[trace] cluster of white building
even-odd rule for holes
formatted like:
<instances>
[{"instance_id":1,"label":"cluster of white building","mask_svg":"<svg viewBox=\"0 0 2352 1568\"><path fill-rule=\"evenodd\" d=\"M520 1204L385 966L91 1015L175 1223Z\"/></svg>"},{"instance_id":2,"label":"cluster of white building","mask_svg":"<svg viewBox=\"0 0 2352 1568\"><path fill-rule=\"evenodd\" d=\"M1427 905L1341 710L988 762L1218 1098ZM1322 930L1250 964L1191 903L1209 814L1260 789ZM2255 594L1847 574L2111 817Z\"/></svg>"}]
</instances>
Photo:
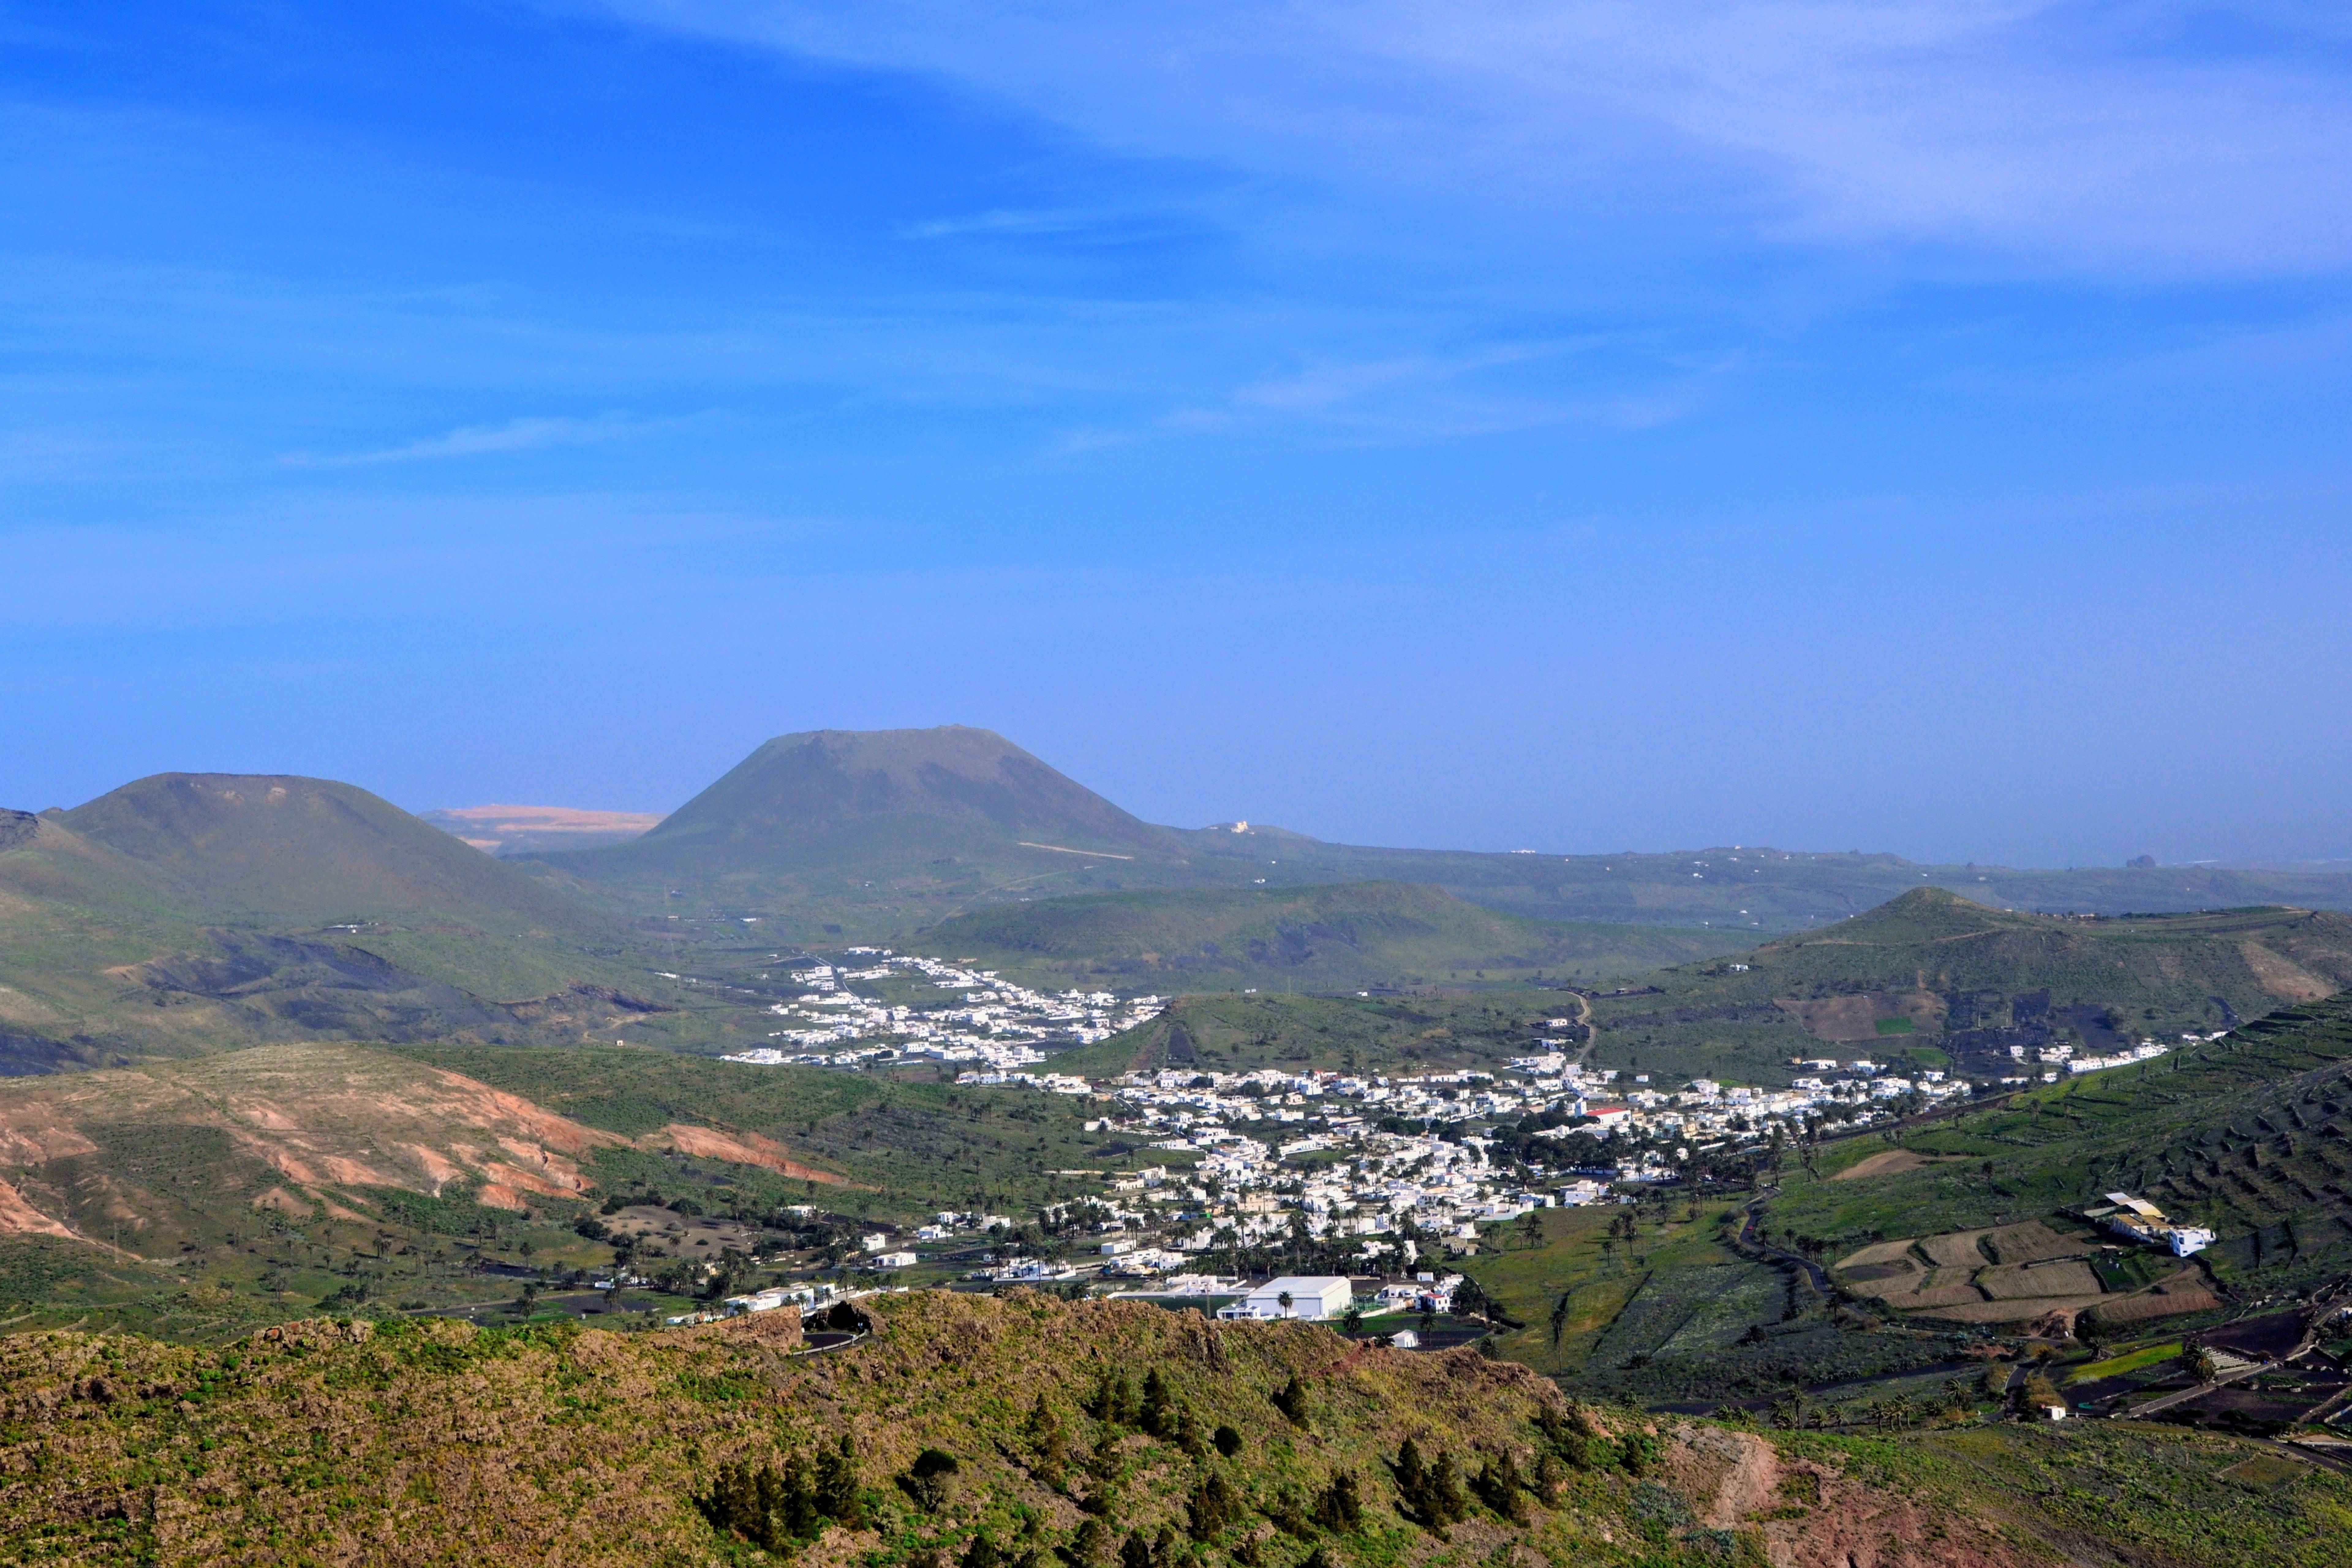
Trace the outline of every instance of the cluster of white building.
<instances>
[{"instance_id":1,"label":"cluster of white building","mask_svg":"<svg viewBox=\"0 0 2352 1568\"><path fill-rule=\"evenodd\" d=\"M1763 1142L1774 1123L1845 1128L1892 1115L1888 1101L1967 1094L1969 1086L1937 1072L1895 1077L1871 1061L1804 1060L1811 1072L1786 1089L1743 1088L1699 1079L1674 1091L1650 1088L1648 1076L1582 1068L1557 1051L1517 1058L1504 1073L1469 1070L1393 1077L1267 1068L1235 1074L1171 1068L1125 1075L1109 1086L1117 1109L1087 1129L1149 1139L1153 1148L1198 1156L1190 1169L1150 1168L1113 1183L1114 1223L1161 1233L1180 1253L1267 1242L1302 1226L1314 1237L1361 1237L1359 1256L1369 1266L1413 1262L1419 1244L1403 1232L1458 1248L1475 1241L1478 1227L1541 1207L1607 1201L1614 1183L1675 1181L1694 1154ZM1435 1131L1467 1121L1510 1124L1557 1111L1570 1119L1538 1136L1562 1141L1591 1133L1597 1140L1568 1181L1546 1180L1538 1191L1492 1153L1494 1139Z\"/></svg>"},{"instance_id":2,"label":"cluster of white building","mask_svg":"<svg viewBox=\"0 0 2352 1568\"><path fill-rule=\"evenodd\" d=\"M1045 994L1005 981L994 971L969 971L940 961L877 949L851 949L847 957L867 961L863 967L821 963L791 974L802 994L772 1005L769 1012L794 1026L772 1031L770 1037L785 1044L731 1055L727 1059L760 1065L810 1065L854 1068L921 1060L974 1064L967 1082L1015 1083L1074 1093L1058 1075L1002 1077L1045 1061L1045 1045L1059 1047L1093 1043L1157 1017L1164 1004L1157 995L1122 1000L1109 992ZM858 992L856 984L895 979L919 979L939 989L961 993L954 1006L892 1005Z\"/></svg>"},{"instance_id":3,"label":"cluster of white building","mask_svg":"<svg viewBox=\"0 0 2352 1568\"><path fill-rule=\"evenodd\" d=\"M1380 1131L1371 1121L1390 1115L1492 1115L1518 1107L1485 1074L1440 1074L1420 1080L1262 1069L1243 1075L1174 1071L1127 1075L1113 1086L1118 1109L1092 1128L1150 1138L1155 1148L1199 1156L1190 1168L1154 1167L1113 1181L1113 1222L1161 1233L1179 1253L1273 1241L1302 1226L1312 1237L1361 1238L1358 1255L1369 1265L1415 1261L1420 1244L1401 1233L1409 1227L1430 1237L1468 1242L1480 1223L1511 1218L1534 1207L1601 1198L1606 1188L1591 1179L1549 1193L1520 1191L1486 1155L1491 1140ZM1313 1118L1318 1126L1286 1136L1283 1127Z\"/></svg>"}]
</instances>

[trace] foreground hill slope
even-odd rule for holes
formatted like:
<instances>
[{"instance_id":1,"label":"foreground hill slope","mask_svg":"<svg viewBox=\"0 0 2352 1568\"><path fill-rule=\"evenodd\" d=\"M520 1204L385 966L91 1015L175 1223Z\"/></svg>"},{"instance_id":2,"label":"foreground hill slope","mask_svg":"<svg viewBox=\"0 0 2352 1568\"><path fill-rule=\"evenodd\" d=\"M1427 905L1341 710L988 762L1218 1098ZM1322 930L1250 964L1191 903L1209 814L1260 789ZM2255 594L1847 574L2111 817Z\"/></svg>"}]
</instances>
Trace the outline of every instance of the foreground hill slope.
<instances>
[{"instance_id":1,"label":"foreground hill slope","mask_svg":"<svg viewBox=\"0 0 2352 1568\"><path fill-rule=\"evenodd\" d=\"M1041 986L1200 991L1290 986L1309 992L1501 979L1547 971L1596 976L1636 972L1742 950L1748 942L1738 935L1633 927L1559 925L1498 914L1426 885L1377 881L1312 888L1121 892L994 905L940 923L908 944L910 951L977 963Z\"/></svg>"},{"instance_id":2,"label":"foreground hill slope","mask_svg":"<svg viewBox=\"0 0 2352 1568\"><path fill-rule=\"evenodd\" d=\"M1758 1434L1573 1405L1527 1369L1459 1351L1433 1356L1355 1346L1312 1324L1213 1324L1152 1307L921 1293L868 1300L872 1332L849 1347L810 1354L788 1313L682 1331L627 1336L552 1323L494 1331L444 1321L292 1323L222 1351L54 1333L0 1342L0 1417L12 1463L0 1487L0 1562L246 1563L310 1562L694 1564L794 1558L813 1565L1213 1563L1292 1568L1307 1563L1852 1564L1998 1568L2054 1561L2324 1564L2352 1483L2294 1463L2262 1489L2210 1475L2257 1452L2226 1439L1988 1429L1866 1440ZM2200 1531L2149 1529L2188 1513L2147 1484L2166 1468L2199 1492Z\"/></svg>"}]
</instances>

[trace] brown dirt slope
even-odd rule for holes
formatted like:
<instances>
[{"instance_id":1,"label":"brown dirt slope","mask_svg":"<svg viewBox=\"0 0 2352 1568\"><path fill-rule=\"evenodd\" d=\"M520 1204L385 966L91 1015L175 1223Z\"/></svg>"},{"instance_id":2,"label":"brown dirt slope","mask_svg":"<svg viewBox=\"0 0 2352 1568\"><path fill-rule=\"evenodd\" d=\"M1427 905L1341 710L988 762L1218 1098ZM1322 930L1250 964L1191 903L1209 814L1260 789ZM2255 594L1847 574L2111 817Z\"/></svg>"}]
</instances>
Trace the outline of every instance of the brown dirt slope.
<instances>
[{"instance_id":1,"label":"brown dirt slope","mask_svg":"<svg viewBox=\"0 0 2352 1568\"><path fill-rule=\"evenodd\" d=\"M5 1080L0 1086L0 1163L24 1172L0 1205L0 1234L89 1235L89 1213L101 1213L125 1246L135 1247L152 1211L199 1197L187 1189L209 1181L241 1183L264 1171L313 1201L327 1201L328 1190L391 1187L436 1194L454 1181L478 1184L478 1202L519 1209L533 1197L574 1198L590 1185L580 1163L593 1149L627 1141L559 1116L517 1095L388 1053L334 1044L263 1047L135 1068ZM211 1159L174 1164L164 1154L202 1134ZM83 1225L70 1223L67 1188L85 1212ZM90 1211L92 1191L106 1194Z\"/></svg>"}]
</instances>

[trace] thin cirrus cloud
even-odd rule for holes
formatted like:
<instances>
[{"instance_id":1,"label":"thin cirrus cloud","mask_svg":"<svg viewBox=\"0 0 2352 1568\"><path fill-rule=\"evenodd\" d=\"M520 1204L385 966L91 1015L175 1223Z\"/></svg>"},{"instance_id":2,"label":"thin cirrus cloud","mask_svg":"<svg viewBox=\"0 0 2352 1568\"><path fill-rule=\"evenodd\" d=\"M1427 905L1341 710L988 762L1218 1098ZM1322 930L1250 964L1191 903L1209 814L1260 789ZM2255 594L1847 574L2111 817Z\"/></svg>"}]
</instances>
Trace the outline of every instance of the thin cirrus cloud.
<instances>
[{"instance_id":1,"label":"thin cirrus cloud","mask_svg":"<svg viewBox=\"0 0 2352 1568\"><path fill-rule=\"evenodd\" d=\"M338 454L290 453L279 460L289 468L344 468L430 462L529 453L555 448L591 447L635 439L688 423L682 419L644 420L615 413L585 418L533 416L511 418L501 423L459 426L441 435L369 450Z\"/></svg>"},{"instance_id":2,"label":"thin cirrus cloud","mask_svg":"<svg viewBox=\"0 0 2352 1568\"><path fill-rule=\"evenodd\" d=\"M939 218L910 225L903 232L910 239L936 239L981 235L1040 236L1108 232L1129 224L1139 215L1129 210L1069 208L1037 210L992 209L965 216Z\"/></svg>"},{"instance_id":3,"label":"thin cirrus cloud","mask_svg":"<svg viewBox=\"0 0 2352 1568\"><path fill-rule=\"evenodd\" d=\"M1484 208L1496 222L1593 227L1627 218L1802 245L1922 245L1948 250L1967 265L2063 276L2244 277L2331 271L2352 258L2352 68L2320 14L2281 5L2216 9L2087 0L1721 0L1664 10L1628 0L1502 0L1471 6L1434 0L1305 1L1274 9L1191 0L1150 7L936 5L885 0L852 8L792 0L601 0L598 8L641 24L875 67L931 72L1018 105L1123 153L1204 159L1252 173Z\"/></svg>"}]
</instances>

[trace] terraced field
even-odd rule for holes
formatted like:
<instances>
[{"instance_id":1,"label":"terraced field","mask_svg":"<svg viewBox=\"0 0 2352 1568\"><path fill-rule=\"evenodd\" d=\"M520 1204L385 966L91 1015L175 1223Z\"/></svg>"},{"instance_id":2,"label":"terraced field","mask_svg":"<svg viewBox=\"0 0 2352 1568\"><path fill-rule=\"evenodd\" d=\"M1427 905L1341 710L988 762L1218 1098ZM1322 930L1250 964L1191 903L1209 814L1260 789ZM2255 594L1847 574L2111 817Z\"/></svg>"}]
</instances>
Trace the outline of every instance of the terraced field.
<instances>
[{"instance_id":1,"label":"terraced field","mask_svg":"<svg viewBox=\"0 0 2352 1568\"><path fill-rule=\"evenodd\" d=\"M2039 1230L2019 1228L2117 1190L2146 1195L2176 1220L2214 1229L2220 1239L2195 1262L2224 1288L2289 1289L2352 1268L2352 1000L2341 997L2272 1014L2209 1044L2017 1096L1995 1107L1901 1134L1901 1148L1941 1159L1919 1167L1847 1181L1836 1178L1891 1146L1876 1136L1824 1148L1806 1170L1790 1169L1769 1211L1771 1228L1853 1265L1860 1247L1894 1237L1932 1237L1954 1263L2033 1264L2063 1256ZM2104 1277L2102 1295L2148 1283ZM2074 1252L2091 1260L2105 1255L2095 1246ZM1942 1259L1920 1256L1922 1269Z\"/></svg>"}]
</instances>

